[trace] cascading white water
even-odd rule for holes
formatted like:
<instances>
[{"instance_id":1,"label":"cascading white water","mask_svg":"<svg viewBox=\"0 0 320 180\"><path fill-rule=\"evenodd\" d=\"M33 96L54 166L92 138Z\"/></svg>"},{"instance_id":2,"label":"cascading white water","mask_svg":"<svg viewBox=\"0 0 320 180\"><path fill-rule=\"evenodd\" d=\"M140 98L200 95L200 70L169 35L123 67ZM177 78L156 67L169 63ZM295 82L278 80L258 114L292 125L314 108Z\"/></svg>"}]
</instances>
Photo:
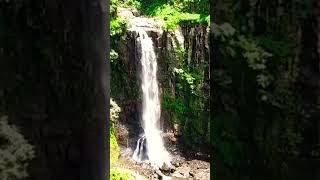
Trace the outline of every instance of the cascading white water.
<instances>
[{"instance_id":1,"label":"cascading white water","mask_svg":"<svg viewBox=\"0 0 320 180\"><path fill-rule=\"evenodd\" d=\"M165 163L170 164L170 158L169 154L166 150L161 136L160 125L160 116L161 110L159 96L159 91L157 77L157 63L152 40L148 35L144 29L136 27L134 30L137 34L137 46L141 56L140 58L142 67L141 77L142 85L143 99L142 108L142 119L141 124L144 131L144 135L138 140L136 148L133 155L133 159L136 161L141 162L146 159L150 162L152 166L156 166L161 167Z\"/></svg>"}]
</instances>

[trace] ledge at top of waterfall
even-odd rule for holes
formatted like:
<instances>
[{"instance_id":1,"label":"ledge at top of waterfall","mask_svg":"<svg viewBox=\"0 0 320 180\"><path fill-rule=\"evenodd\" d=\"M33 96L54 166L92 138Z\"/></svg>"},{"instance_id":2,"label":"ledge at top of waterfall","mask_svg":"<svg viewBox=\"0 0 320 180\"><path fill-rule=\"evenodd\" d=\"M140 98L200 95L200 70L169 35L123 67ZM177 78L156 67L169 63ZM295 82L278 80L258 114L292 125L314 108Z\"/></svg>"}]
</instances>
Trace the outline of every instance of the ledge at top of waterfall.
<instances>
[{"instance_id":1,"label":"ledge at top of waterfall","mask_svg":"<svg viewBox=\"0 0 320 180\"><path fill-rule=\"evenodd\" d=\"M131 28L140 27L147 31L152 31L161 33L162 31L161 27L164 25L164 21L159 19L149 17L145 17L139 16L139 14L136 10L128 8L118 8L118 14L119 16L127 21L129 26L129 31L135 31Z\"/></svg>"},{"instance_id":2,"label":"ledge at top of waterfall","mask_svg":"<svg viewBox=\"0 0 320 180\"><path fill-rule=\"evenodd\" d=\"M133 155L133 159L139 162L148 162L154 167L161 167L163 163L170 164L170 156L167 150L165 149L163 140L161 136L160 125L160 115L161 111L159 95L159 90L157 76L157 60L152 40L148 35L146 31L142 28L135 26L132 30L137 33L136 39L137 45L137 56L140 60L141 64L141 71L140 75L141 79L142 97L142 114L141 125L144 131L143 136L137 141L137 145Z\"/></svg>"}]
</instances>

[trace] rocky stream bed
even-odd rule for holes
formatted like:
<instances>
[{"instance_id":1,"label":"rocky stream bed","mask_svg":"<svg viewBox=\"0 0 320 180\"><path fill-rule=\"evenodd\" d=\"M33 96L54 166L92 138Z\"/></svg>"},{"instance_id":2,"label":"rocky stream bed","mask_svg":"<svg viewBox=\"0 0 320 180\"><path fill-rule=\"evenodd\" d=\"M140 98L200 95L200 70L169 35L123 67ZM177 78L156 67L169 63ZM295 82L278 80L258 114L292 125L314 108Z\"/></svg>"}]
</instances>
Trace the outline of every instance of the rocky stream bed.
<instances>
[{"instance_id":1,"label":"rocky stream bed","mask_svg":"<svg viewBox=\"0 0 320 180\"><path fill-rule=\"evenodd\" d=\"M210 164L208 161L202 160L204 156L207 158L209 157L199 152L194 154L193 156L189 155L185 155L180 152L176 145L174 141L174 135L170 133L166 133L165 139L166 141L166 149L171 153L172 160L170 165L165 165L161 167L156 169L152 168L149 164L145 163L137 163L131 158L133 153L132 148L128 147L121 147L121 154L119 159L115 167L116 168L122 169L128 172L137 179L143 180L147 179L153 180L162 179L175 180L182 179L203 180L210 180Z\"/></svg>"}]
</instances>

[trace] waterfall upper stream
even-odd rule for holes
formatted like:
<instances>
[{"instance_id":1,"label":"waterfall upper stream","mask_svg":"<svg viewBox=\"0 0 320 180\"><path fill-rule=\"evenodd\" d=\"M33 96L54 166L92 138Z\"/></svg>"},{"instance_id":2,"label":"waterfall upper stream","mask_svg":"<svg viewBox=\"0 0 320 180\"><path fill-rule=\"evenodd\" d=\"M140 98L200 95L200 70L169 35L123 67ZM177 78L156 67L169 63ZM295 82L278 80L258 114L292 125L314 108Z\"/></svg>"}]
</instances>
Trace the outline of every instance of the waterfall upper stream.
<instances>
[{"instance_id":1,"label":"waterfall upper stream","mask_svg":"<svg viewBox=\"0 0 320 180\"><path fill-rule=\"evenodd\" d=\"M161 111L159 95L159 90L157 76L157 60L152 40L144 29L139 27L135 27L132 31L136 32L137 36L136 40L137 44L136 46L139 58L141 62L141 83L143 96L142 97L142 115L141 124L144 132L137 142L137 145L133 155L133 158L135 161L142 162L148 161L152 166L156 166L161 167L165 163L170 163L170 156L164 146L163 140L161 136L160 125L160 115Z\"/></svg>"}]
</instances>

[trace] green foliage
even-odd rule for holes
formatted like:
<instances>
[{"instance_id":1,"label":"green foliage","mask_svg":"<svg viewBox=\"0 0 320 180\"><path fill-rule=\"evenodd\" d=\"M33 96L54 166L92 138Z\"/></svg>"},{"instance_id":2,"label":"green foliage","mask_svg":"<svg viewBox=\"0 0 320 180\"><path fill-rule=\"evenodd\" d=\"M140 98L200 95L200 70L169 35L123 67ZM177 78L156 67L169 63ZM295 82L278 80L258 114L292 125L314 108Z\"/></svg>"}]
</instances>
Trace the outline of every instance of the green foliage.
<instances>
[{"instance_id":1,"label":"green foliage","mask_svg":"<svg viewBox=\"0 0 320 180\"><path fill-rule=\"evenodd\" d=\"M162 28L169 30L173 30L177 28L177 26L181 24L181 23L186 24L186 23L193 24L208 24L209 20L208 11L193 11L194 8L189 8L190 6L195 7L194 4L196 2L190 1L179 1L181 2L173 1L166 1L160 0L154 1L143 0L140 2L144 5L139 7L146 15L159 18L165 21L164 27Z\"/></svg>"},{"instance_id":2,"label":"green foliage","mask_svg":"<svg viewBox=\"0 0 320 180\"><path fill-rule=\"evenodd\" d=\"M111 122L110 129L110 163L112 167L116 162L117 161L120 154L120 149L117 142L115 129L114 126L114 122L115 124L117 120L121 111L121 109L113 99L111 97L110 102L110 118Z\"/></svg>"},{"instance_id":3,"label":"green foliage","mask_svg":"<svg viewBox=\"0 0 320 180\"><path fill-rule=\"evenodd\" d=\"M241 51L243 52L242 55L247 62L249 67L253 70L254 70L258 73L256 77L257 84L261 86L262 88L266 88L272 82L273 78L272 74L268 73L267 69L267 65L268 61L272 56L273 55L267 52L262 48L257 45L254 41L244 37L245 36L241 36L239 37L238 46L242 49Z\"/></svg>"},{"instance_id":4,"label":"green foliage","mask_svg":"<svg viewBox=\"0 0 320 180\"><path fill-rule=\"evenodd\" d=\"M110 119L112 123L115 123L119 117L119 113L121 112L121 109L118 105L113 99L112 97L110 100L110 107L111 105L110 112Z\"/></svg>"},{"instance_id":5,"label":"green foliage","mask_svg":"<svg viewBox=\"0 0 320 180\"><path fill-rule=\"evenodd\" d=\"M205 16L205 17L201 19L205 19L204 20L208 25L209 27L210 25L210 14L209 16Z\"/></svg>"},{"instance_id":6,"label":"green foliage","mask_svg":"<svg viewBox=\"0 0 320 180\"><path fill-rule=\"evenodd\" d=\"M173 123L178 123L184 119L186 110L186 107L184 103L182 98L177 97L175 98L170 95L171 94L165 93L163 96L162 107L167 110L169 110L172 114L170 120Z\"/></svg>"},{"instance_id":7,"label":"green foliage","mask_svg":"<svg viewBox=\"0 0 320 180\"><path fill-rule=\"evenodd\" d=\"M119 57L118 53L113 49L111 49L110 54L110 62L112 63L116 61Z\"/></svg>"},{"instance_id":8,"label":"green foliage","mask_svg":"<svg viewBox=\"0 0 320 180\"><path fill-rule=\"evenodd\" d=\"M154 8L165 4L169 5L182 12L185 12L199 14L209 14L209 5L208 7L209 1L207 0L140 0L141 4L143 5L142 8L146 10L146 9L151 8L149 9L154 9Z\"/></svg>"},{"instance_id":9,"label":"green foliage","mask_svg":"<svg viewBox=\"0 0 320 180\"><path fill-rule=\"evenodd\" d=\"M179 75L179 79L183 80L184 81L189 85L192 90L193 90L195 86L194 84L195 78L189 73L180 68L175 68L173 69L174 73L177 73L175 74Z\"/></svg>"},{"instance_id":10,"label":"green foliage","mask_svg":"<svg viewBox=\"0 0 320 180\"><path fill-rule=\"evenodd\" d=\"M116 137L114 128L112 126L110 129L110 163L112 167L117 161L119 157L120 153L120 149L118 145Z\"/></svg>"},{"instance_id":11,"label":"green foliage","mask_svg":"<svg viewBox=\"0 0 320 180\"><path fill-rule=\"evenodd\" d=\"M221 38L222 41L225 41L226 39L227 38L233 36L236 32L235 28L230 25L232 24L228 23L223 23L222 25L218 25L214 23L213 25L212 23L213 33L214 31L214 36L217 38Z\"/></svg>"},{"instance_id":12,"label":"green foliage","mask_svg":"<svg viewBox=\"0 0 320 180\"><path fill-rule=\"evenodd\" d=\"M122 170L114 168L111 168L110 171L110 180L134 180L135 178L127 172L125 172Z\"/></svg>"},{"instance_id":13,"label":"green foliage","mask_svg":"<svg viewBox=\"0 0 320 180\"><path fill-rule=\"evenodd\" d=\"M115 48L114 46L120 41L122 36L126 33L128 27L127 21L126 21L120 17L116 17L115 19L113 18L111 18L110 25L111 45L110 58L110 62L113 63L115 63L118 59L119 57L117 51L116 53Z\"/></svg>"},{"instance_id":14,"label":"green foliage","mask_svg":"<svg viewBox=\"0 0 320 180\"><path fill-rule=\"evenodd\" d=\"M110 35L112 36L121 35L126 31L127 27L127 22L123 19L120 17L118 17L114 19L111 19L110 24Z\"/></svg>"},{"instance_id":15,"label":"green foliage","mask_svg":"<svg viewBox=\"0 0 320 180\"><path fill-rule=\"evenodd\" d=\"M122 2L118 0L111 0L110 9L110 30L111 48L110 55L109 55L111 64L112 63L116 63L119 58L117 50L117 46L119 42L124 38L122 37L126 34L128 27L128 22L122 18L118 16L117 12L117 8L121 6L119 5L122 5Z\"/></svg>"},{"instance_id":16,"label":"green foliage","mask_svg":"<svg viewBox=\"0 0 320 180\"><path fill-rule=\"evenodd\" d=\"M164 108L175 110L177 112L181 113L181 114L185 113L186 109L186 108L183 103L182 99L180 98L173 99L171 96L165 95L164 96L164 102L163 104Z\"/></svg>"},{"instance_id":17,"label":"green foliage","mask_svg":"<svg viewBox=\"0 0 320 180\"><path fill-rule=\"evenodd\" d=\"M165 90L163 97L163 106L170 114L170 118L171 122L180 124L185 145L187 145L187 148L199 150L199 146L209 142L209 133L208 126L209 128L208 116L206 113L208 109L208 92L204 90L205 77L204 76L204 69L207 65L205 60L198 61L192 60L189 63L187 59L188 57L187 50L178 45L175 51L177 59L168 59L167 62L169 67L168 69L175 83L175 94L172 95Z\"/></svg>"},{"instance_id":18,"label":"green foliage","mask_svg":"<svg viewBox=\"0 0 320 180\"><path fill-rule=\"evenodd\" d=\"M0 165L0 176L2 180L13 180L23 179L28 176L27 170L28 166L28 162L32 160L35 156L34 147L30 144L27 141L14 125L9 125L7 120L7 116L0 116L0 160L1 158Z\"/></svg>"},{"instance_id":19,"label":"green foliage","mask_svg":"<svg viewBox=\"0 0 320 180\"><path fill-rule=\"evenodd\" d=\"M248 66L254 70L264 70L266 69L266 65L268 58L272 57L272 54L269 53L263 50L261 47L257 46L255 42L248 39L242 36L240 36L239 39L239 47L243 49L243 54L242 52L243 57L247 60Z\"/></svg>"},{"instance_id":20,"label":"green foliage","mask_svg":"<svg viewBox=\"0 0 320 180\"><path fill-rule=\"evenodd\" d=\"M214 110L213 140L216 154L221 157L226 167L232 169L234 172L241 173L240 166L241 161L251 160L257 157L264 158L268 164L273 164L283 157L297 157L299 154L299 145L301 142L301 131L297 128L298 116L298 107L297 100L298 94L291 89L296 78L297 71L295 59L295 55L292 50L296 47L293 42L287 39L278 40L276 36L266 35L258 36L247 32L244 34L232 27L230 23L225 23L219 26L214 24L215 29L214 34L217 41L219 41L219 59L213 72L214 102ZM239 173L236 177L240 177ZM279 167L274 166L275 169Z\"/></svg>"},{"instance_id":21,"label":"green foliage","mask_svg":"<svg viewBox=\"0 0 320 180\"><path fill-rule=\"evenodd\" d=\"M111 0L110 3L110 13L111 17L112 17L116 16L117 12L118 0Z\"/></svg>"},{"instance_id":22,"label":"green foliage","mask_svg":"<svg viewBox=\"0 0 320 180\"><path fill-rule=\"evenodd\" d=\"M176 29L179 24L183 22L184 23L190 23L195 24L202 23L206 23L205 19L201 18L200 14L186 13L182 12L178 10L173 6L166 4L164 4L160 6L157 6L153 9L149 9L148 14L149 12L149 15L157 17L165 21L165 25L164 28L169 30L174 29Z\"/></svg>"},{"instance_id":23,"label":"green foliage","mask_svg":"<svg viewBox=\"0 0 320 180\"><path fill-rule=\"evenodd\" d=\"M137 9L141 9L141 2L136 0L121 0L122 4L119 6L133 8Z\"/></svg>"}]
</instances>

